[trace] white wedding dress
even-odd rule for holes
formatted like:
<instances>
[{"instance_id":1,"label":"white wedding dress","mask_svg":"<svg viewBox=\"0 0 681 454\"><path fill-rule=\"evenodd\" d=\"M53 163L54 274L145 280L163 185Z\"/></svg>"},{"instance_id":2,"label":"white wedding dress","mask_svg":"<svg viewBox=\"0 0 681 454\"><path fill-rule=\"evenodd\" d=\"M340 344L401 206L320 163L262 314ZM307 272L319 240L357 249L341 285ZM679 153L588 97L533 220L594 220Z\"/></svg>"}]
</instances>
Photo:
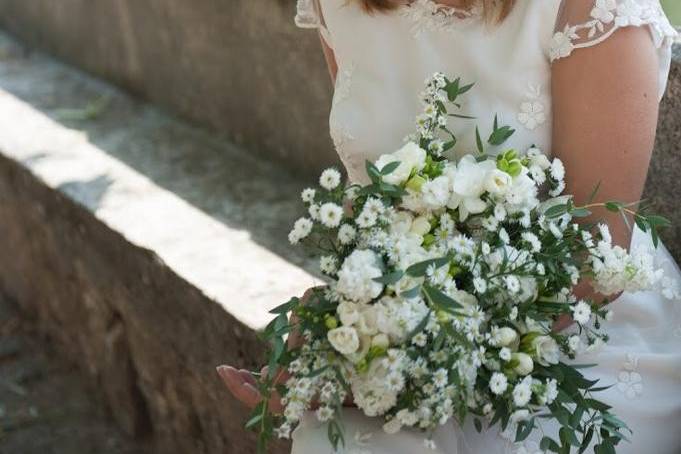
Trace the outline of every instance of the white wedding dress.
<instances>
[{"instance_id":1,"label":"white wedding dress","mask_svg":"<svg viewBox=\"0 0 681 454\"><path fill-rule=\"evenodd\" d=\"M518 0L510 16L498 27L483 24L478 10L462 11L439 5L432 0L416 0L388 14L365 14L356 0L298 0L298 26L319 29L325 41L333 50L339 67L329 126L334 143L352 181L366 181L364 161L397 149L414 129L414 119L421 109L418 96L427 77L438 71L477 85L465 96L461 112L478 118L472 123L455 121L450 125L459 140L454 150L459 156L476 149L471 124L478 124L482 132L491 131L495 112L502 123L517 129L509 142L520 150L534 144L550 154L552 118L550 88L551 62L605 41L620 27L646 26L659 53L660 99L665 89L675 33L656 0ZM608 328L612 339L603 349L579 360L600 365L585 372L613 388L599 394L635 432L631 443L621 443L617 451L622 454L681 454L681 301L664 299L661 294L648 292L622 295L613 305L615 316ZM384 434L380 422L363 416L357 409L345 410L346 454L412 454L426 452L422 434L405 430L396 435ZM435 433L436 453L465 454L540 453L538 434L521 444L513 443L514 433L500 433L497 427L478 434L472 426L460 428L449 423ZM293 454L325 454L333 452L327 439L326 427L309 414L293 434ZM662 246L655 255L670 276L681 280L680 269ZM645 234L635 231L633 248L649 241ZM544 431L556 438L555 429L545 424Z\"/></svg>"}]
</instances>

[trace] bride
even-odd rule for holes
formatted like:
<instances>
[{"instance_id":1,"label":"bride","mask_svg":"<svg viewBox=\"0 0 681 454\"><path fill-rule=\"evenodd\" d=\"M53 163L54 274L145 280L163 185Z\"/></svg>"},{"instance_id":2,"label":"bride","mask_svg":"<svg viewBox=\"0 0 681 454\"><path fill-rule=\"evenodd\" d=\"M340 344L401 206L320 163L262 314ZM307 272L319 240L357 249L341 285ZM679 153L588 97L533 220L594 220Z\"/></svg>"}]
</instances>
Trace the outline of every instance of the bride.
<instances>
[{"instance_id":1,"label":"bride","mask_svg":"<svg viewBox=\"0 0 681 454\"><path fill-rule=\"evenodd\" d=\"M561 159L568 170L568 191L580 202L586 200L597 182L601 181L599 200L640 200L655 138L659 102L665 89L675 33L656 0L299 0L296 22L301 27L318 29L335 88L330 117L330 133L351 180L365 183L364 162L401 147L400 138L410 132L420 108L418 94L425 78L437 71L477 84L460 110L477 118L480 127L490 129L494 112L517 131L511 139L518 150L533 145ZM681 445L681 303L651 292L621 295L612 305L614 317L609 327L610 342L581 361L599 364L587 373L612 387L600 395L633 430L631 442L618 445L618 453L679 454ZM420 434L407 431L387 436L379 423L350 408L344 414L347 454L411 454L425 452ZM437 452L469 454L540 453L537 437L520 444L513 443L514 435L493 428L479 435L472 427L447 424L436 433ZM310 414L293 434L293 454L332 453L324 426ZM260 400L249 373L224 366L218 369L232 393L249 406ZM638 229L632 232L616 214L597 213L611 225L614 240L622 246L637 246L649 241ZM460 122L451 126L459 140L453 152L459 157L476 149L470 126ZM681 279L681 272L662 246L655 256L671 275ZM590 287L585 283L577 290L586 296ZM548 423L542 430L555 433Z\"/></svg>"}]
</instances>

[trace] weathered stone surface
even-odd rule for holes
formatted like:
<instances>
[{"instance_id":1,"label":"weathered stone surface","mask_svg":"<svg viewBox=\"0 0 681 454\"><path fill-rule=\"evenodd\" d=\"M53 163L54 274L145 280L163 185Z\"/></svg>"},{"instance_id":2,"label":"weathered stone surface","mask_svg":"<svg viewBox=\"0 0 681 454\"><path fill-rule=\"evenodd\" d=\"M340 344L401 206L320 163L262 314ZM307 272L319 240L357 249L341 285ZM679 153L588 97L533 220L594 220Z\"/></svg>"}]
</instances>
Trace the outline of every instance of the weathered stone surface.
<instances>
[{"instance_id":1,"label":"weathered stone surface","mask_svg":"<svg viewBox=\"0 0 681 454\"><path fill-rule=\"evenodd\" d=\"M681 192L681 160L679 156L681 149L681 44L677 44L675 48L670 77L666 95L661 104L656 146L653 156L644 194L644 198L652 205L652 209L668 217L672 222L672 228L664 230L662 235L668 248L677 261L681 259L681 214L679 196Z\"/></svg>"},{"instance_id":2,"label":"weathered stone surface","mask_svg":"<svg viewBox=\"0 0 681 454\"><path fill-rule=\"evenodd\" d=\"M261 363L263 349L253 330L265 324L268 309L315 283L314 278L299 267L310 262L290 249L284 240L291 220L296 217L302 184L274 166L260 162L228 144L181 123L67 67L35 54L30 55L5 39L0 39L0 123L8 125L0 131L0 288L21 304L25 315L33 317L64 354L90 374L120 426L129 433L157 440L157 452L200 453L253 453L253 437L243 431L246 409L231 399L217 377L215 366L225 362L253 368ZM92 100L107 98L106 107L91 108Z\"/></svg>"},{"instance_id":3,"label":"weathered stone surface","mask_svg":"<svg viewBox=\"0 0 681 454\"><path fill-rule=\"evenodd\" d=\"M47 50L64 59L196 121L212 126L255 153L279 159L295 171L308 174L336 160L329 138L327 120L331 89L316 33L297 30L293 23L295 4L294 0L199 0L185 1L151 0L0 0L0 26L30 44Z\"/></svg>"},{"instance_id":4,"label":"weathered stone surface","mask_svg":"<svg viewBox=\"0 0 681 454\"><path fill-rule=\"evenodd\" d=\"M158 452L197 453L253 453L253 437L243 432L244 409L228 397L215 372L215 365L226 362L254 368L261 362L262 348L254 333L159 261L153 252L133 247L119 234L106 227L84 208L43 184L16 162L0 156L0 220L0 236L4 259L0 263L0 286L22 304L23 313L35 318L65 354L90 372L106 395L114 415L125 430L138 436L155 437Z\"/></svg>"}]
</instances>

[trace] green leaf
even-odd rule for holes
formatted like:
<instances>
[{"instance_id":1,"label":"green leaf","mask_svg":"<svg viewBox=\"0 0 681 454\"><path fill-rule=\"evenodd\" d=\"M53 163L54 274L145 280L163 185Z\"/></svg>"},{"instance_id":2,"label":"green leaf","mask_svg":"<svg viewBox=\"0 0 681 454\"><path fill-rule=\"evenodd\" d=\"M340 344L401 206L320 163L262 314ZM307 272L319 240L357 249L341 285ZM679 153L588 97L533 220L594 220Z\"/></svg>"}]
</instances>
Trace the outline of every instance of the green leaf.
<instances>
[{"instance_id":1,"label":"green leaf","mask_svg":"<svg viewBox=\"0 0 681 454\"><path fill-rule=\"evenodd\" d=\"M398 168L401 163L400 161L395 161L387 164L380 169L380 173L382 176L386 176L392 173Z\"/></svg>"},{"instance_id":2,"label":"green leaf","mask_svg":"<svg viewBox=\"0 0 681 454\"><path fill-rule=\"evenodd\" d=\"M470 90L475 84L476 83L471 83L469 84L459 88L458 93L459 95L464 94Z\"/></svg>"},{"instance_id":3,"label":"green leaf","mask_svg":"<svg viewBox=\"0 0 681 454\"><path fill-rule=\"evenodd\" d=\"M561 441L564 445L567 444L574 446L581 446L573 430L567 427L563 427L559 430L559 434Z\"/></svg>"},{"instance_id":4,"label":"green leaf","mask_svg":"<svg viewBox=\"0 0 681 454\"><path fill-rule=\"evenodd\" d=\"M620 212L623 207L623 203L616 201L609 201L604 204L604 205L607 210L613 212L617 213Z\"/></svg>"},{"instance_id":5,"label":"green leaf","mask_svg":"<svg viewBox=\"0 0 681 454\"><path fill-rule=\"evenodd\" d=\"M600 189L601 185L601 181L599 181L597 185L595 187L587 200L588 205L589 204L593 202L597 194Z\"/></svg>"},{"instance_id":6,"label":"green leaf","mask_svg":"<svg viewBox=\"0 0 681 454\"><path fill-rule=\"evenodd\" d=\"M557 453L559 451L560 447L553 439L547 436L546 436L541 439L540 445L540 449L544 451L549 451L549 450Z\"/></svg>"},{"instance_id":7,"label":"green leaf","mask_svg":"<svg viewBox=\"0 0 681 454\"><path fill-rule=\"evenodd\" d=\"M448 264L450 260L450 257L443 257L438 259L432 259L416 263L407 268L406 272L409 276L416 277L421 277L425 276L428 268L433 264L437 269Z\"/></svg>"},{"instance_id":8,"label":"green leaf","mask_svg":"<svg viewBox=\"0 0 681 454\"><path fill-rule=\"evenodd\" d=\"M245 425L245 429L250 429L257 425L261 420L262 420L263 416L262 412L258 412L258 414L257 414L250 419L248 421Z\"/></svg>"},{"instance_id":9,"label":"green leaf","mask_svg":"<svg viewBox=\"0 0 681 454\"><path fill-rule=\"evenodd\" d=\"M291 311L294 307L300 303L300 299L296 297L292 297L288 302L276 307L268 312L271 314L278 314L287 313Z\"/></svg>"},{"instance_id":10,"label":"green leaf","mask_svg":"<svg viewBox=\"0 0 681 454\"><path fill-rule=\"evenodd\" d=\"M371 161L367 160L366 159L365 165L367 174L370 178L373 183L377 184L380 180L381 175L379 170L378 169Z\"/></svg>"},{"instance_id":11,"label":"green leaf","mask_svg":"<svg viewBox=\"0 0 681 454\"><path fill-rule=\"evenodd\" d=\"M584 218L589 216L593 213L587 209L583 208L574 208L570 213L573 217L580 218Z\"/></svg>"},{"instance_id":12,"label":"green leaf","mask_svg":"<svg viewBox=\"0 0 681 454\"><path fill-rule=\"evenodd\" d=\"M594 433L594 428L592 425L587 431L582 441L578 454L583 454L588 448L589 445L593 437Z\"/></svg>"},{"instance_id":13,"label":"green leaf","mask_svg":"<svg viewBox=\"0 0 681 454\"><path fill-rule=\"evenodd\" d=\"M517 426L515 442L519 443L527 439L532 432L534 428L535 419L533 418L528 421L521 421Z\"/></svg>"},{"instance_id":14,"label":"green leaf","mask_svg":"<svg viewBox=\"0 0 681 454\"><path fill-rule=\"evenodd\" d=\"M549 207L544 213L547 218L557 218L562 216L567 213L568 208L568 204L560 204Z\"/></svg>"},{"instance_id":15,"label":"green leaf","mask_svg":"<svg viewBox=\"0 0 681 454\"><path fill-rule=\"evenodd\" d=\"M386 285L395 284L404 276L404 271L398 270L393 272L373 279L373 281Z\"/></svg>"},{"instance_id":16,"label":"green leaf","mask_svg":"<svg viewBox=\"0 0 681 454\"><path fill-rule=\"evenodd\" d=\"M474 421L474 425L477 432L480 433L482 432L482 425L481 421L477 418L475 418Z\"/></svg>"},{"instance_id":17,"label":"green leaf","mask_svg":"<svg viewBox=\"0 0 681 454\"><path fill-rule=\"evenodd\" d=\"M515 130L508 126L504 126L500 128L497 128L493 131L488 140L488 143L492 145L500 145L502 144L515 133Z\"/></svg>"},{"instance_id":18,"label":"green leaf","mask_svg":"<svg viewBox=\"0 0 681 454\"><path fill-rule=\"evenodd\" d=\"M484 148L481 137L479 131L478 127L476 125L476 142L477 148L480 154L484 154Z\"/></svg>"},{"instance_id":19,"label":"green leaf","mask_svg":"<svg viewBox=\"0 0 681 454\"><path fill-rule=\"evenodd\" d=\"M429 285L425 284L423 287L423 291L425 295L431 304L438 308L451 312L457 309L462 308L462 305L456 302L456 301L439 290Z\"/></svg>"},{"instance_id":20,"label":"green leaf","mask_svg":"<svg viewBox=\"0 0 681 454\"><path fill-rule=\"evenodd\" d=\"M412 289L400 292L400 296L404 298L409 299L414 298L420 295L421 291L421 287L422 286L418 285L413 288Z\"/></svg>"}]
</instances>

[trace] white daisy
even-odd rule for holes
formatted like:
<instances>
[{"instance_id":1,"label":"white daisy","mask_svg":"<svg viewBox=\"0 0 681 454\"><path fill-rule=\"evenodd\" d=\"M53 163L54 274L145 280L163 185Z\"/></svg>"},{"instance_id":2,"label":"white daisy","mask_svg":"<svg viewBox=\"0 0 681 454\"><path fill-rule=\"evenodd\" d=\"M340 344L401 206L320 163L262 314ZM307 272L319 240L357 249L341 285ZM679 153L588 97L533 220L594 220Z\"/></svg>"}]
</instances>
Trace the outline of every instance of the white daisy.
<instances>
[{"instance_id":1,"label":"white daisy","mask_svg":"<svg viewBox=\"0 0 681 454\"><path fill-rule=\"evenodd\" d=\"M339 171L333 168L330 168L323 171L320 178L319 182L322 187L330 191L338 187L341 181L341 175Z\"/></svg>"},{"instance_id":2,"label":"white daisy","mask_svg":"<svg viewBox=\"0 0 681 454\"><path fill-rule=\"evenodd\" d=\"M321 223L330 228L334 228L339 226L341 222L343 215L343 209L338 205L334 203L329 202L322 205L319 211L319 215Z\"/></svg>"}]
</instances>

